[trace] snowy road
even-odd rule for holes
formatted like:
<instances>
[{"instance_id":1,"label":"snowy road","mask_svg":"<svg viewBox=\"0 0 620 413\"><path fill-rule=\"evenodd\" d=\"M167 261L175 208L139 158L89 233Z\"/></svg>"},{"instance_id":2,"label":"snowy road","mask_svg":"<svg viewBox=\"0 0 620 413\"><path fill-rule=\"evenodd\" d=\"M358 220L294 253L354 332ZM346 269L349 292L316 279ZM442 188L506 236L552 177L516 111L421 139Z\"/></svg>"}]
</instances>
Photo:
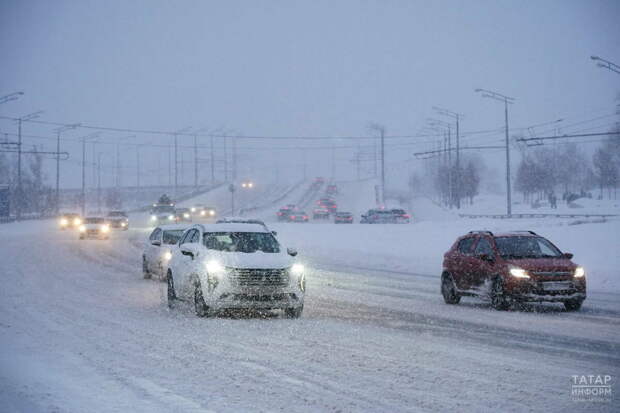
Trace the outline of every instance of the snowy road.
<instances>
[{"instance_id":1,"label":"snowy road","mask_svg":"<svg viewBox=\"0 0 620 413\"><path fill-rule=\"evenodd\" d=\"M164 411L421 411L452 410L458 411L589 410L617 411L618 401L595 405L572 402L570 392L571 375L608 374L617 379L620 372L620 294L592 292L580 313L567 313L558 306L530 306L524 311L496 312L480 300L466 299L460 306L446 306L439 295L437 274L340 266L319 257L305 257L315 267L309 278L305 312L301 319L221 317L203 320L194 316L189 306L169 311L165 304L165 284L140 277L140 251L147 229L133 229L105 241L78 241L73 233L56 231L53 221L4 225L0 257L3 286L0 293L0 402L4 411ZM283 226L279 231L305 231L301 226Z\"/></svg>"}]
</instances>

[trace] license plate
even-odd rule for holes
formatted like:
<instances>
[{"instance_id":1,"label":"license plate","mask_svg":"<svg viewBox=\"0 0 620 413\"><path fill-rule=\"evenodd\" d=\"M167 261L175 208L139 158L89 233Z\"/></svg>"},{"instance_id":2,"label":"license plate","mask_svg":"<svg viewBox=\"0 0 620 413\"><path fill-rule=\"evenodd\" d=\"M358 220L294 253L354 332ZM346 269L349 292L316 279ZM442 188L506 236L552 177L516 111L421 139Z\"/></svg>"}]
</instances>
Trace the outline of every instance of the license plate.
<instances>
[{"instance_id":1,"label":"license plate","mask_svg":"<svg viewBox=\"0 0 620 413\"><path fill-rule=\"evenodd\" d=\"M546 291L550 291L567 290L572 288L572 283L569 281L565 281L563 282L543 282L543 289Z\"/></svg>"}]
</instances>

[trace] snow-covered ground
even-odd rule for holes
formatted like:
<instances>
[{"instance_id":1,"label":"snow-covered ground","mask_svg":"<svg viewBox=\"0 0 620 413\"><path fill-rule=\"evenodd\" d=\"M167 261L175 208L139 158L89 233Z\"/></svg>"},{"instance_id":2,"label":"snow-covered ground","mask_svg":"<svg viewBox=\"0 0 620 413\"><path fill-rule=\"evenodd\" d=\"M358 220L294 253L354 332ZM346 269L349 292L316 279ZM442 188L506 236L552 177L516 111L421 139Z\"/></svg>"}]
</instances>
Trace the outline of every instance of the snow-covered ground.
<instances>
[{"instance_id":1,"label":"snow-covered ground","mask_svg":"<svg viewBox=\"0 0 620 413\"><path fill-rule=\"evenodd\" d=\"M0 226L0 273L3 283L0 295L0 410L14 412L157 411L534 411L617 411L620 364L620 262L618 256L620 224L616 221L570 225L574 220L464 220L422 198L414 202L414 224L388 225L275 224L275 208L257 211L278 233L283 245L296 247L310 268L305 310L301 319L223 316L211 319L196 318L189 306L169 311L165 303L165 284L142 278L140 267L141 249L148 232L146 216L132 215L132 228L105 241L78 241L75 233L58 231L52 221L14 223ZM581 312L567 313L558 305L531 305L524 309L498 313L481 300L465 299L457 307L444 304L439 291L440 258L457 236L472 229L531 229L551 239L563 250L575 253L575 261L587 268L590 292ZM614 400L604 403L579 403L571 400L571 376L585 374L612 375ZM341 183L337 202L357 215L375 205L370 183ZM229 194L222 192L199 200L225 210ZM306 192L302 187L281 204L294 202ZM259 202L251 196L239 205ZM265 190L262 197L275 196L275 192Z\"/></svg>"}]
</instances>

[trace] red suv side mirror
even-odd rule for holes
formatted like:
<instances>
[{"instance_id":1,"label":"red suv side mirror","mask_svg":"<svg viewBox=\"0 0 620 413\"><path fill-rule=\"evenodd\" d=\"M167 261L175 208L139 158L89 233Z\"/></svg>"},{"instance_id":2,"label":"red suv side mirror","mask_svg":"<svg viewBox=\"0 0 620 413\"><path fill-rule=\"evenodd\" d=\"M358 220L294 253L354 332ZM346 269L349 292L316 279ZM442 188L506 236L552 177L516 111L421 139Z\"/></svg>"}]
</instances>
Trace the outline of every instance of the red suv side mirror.
<instances>
[{"instance_id":1,"label":"red suv side mirror","mask_svg":"<svg viewBox=\"0 0 620 413\"><path fill-rule=\"evenodd\" d=\"M571 259L572 259L574 255L571 253L564 253L562 254L564 258Z\"/></svg>"},{"instance_id":2,"label":"red suv side mirror","mask_svg":"<svg viewBox=\"0 0 620 413\"><path fill-rule=\"evenodd\" d=\"M477 257L480 259L487 262L493 262L494 260L494 259L491 255L487 254L481 254Z\"/></svg>"}]
</instances>

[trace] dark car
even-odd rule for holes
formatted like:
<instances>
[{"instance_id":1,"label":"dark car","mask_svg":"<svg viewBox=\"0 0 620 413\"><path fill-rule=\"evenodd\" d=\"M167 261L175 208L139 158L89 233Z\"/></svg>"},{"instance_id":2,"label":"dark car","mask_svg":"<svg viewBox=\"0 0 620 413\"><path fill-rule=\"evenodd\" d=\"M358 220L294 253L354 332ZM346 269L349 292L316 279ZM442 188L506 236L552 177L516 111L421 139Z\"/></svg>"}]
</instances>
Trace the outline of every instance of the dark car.
<instances>
[{"instance_id":1,"label":"dark car","mask_svg":"<svg viewBox=\"0 0 620 413\"><path fill-rule=\"evenodd\" d=\"M396 217L392 210L376 209L371 209L365 214L361 215L360 223L375 224L396 223Z\"/></svg>"},{"instance_id":2,"label":"dark car","mask_svg":"<svg viewBox=\"0 0 620 413\"><path fill-rule=\"evenodd\" d=\"M330 215L330 211L326 208L320 207L319 208L315 208L313 211L313 219L328 219Z\"/></svg>"},{"instance_id":3,"label":"dark car","mask_svg":"<svg viewBox=\"0 0 620 413\"><path fill-rule=\"evenodd\" d=\"M334 213L337 209L337 205L335 201L331 198L321 198L317 203L318 206L327 209L330 213Z\"/></svg>"},{"instance_id":4,"label":"dark car","mask_svg":"<svg viewBox=\"0 0 620 413\"><path fill-rule=\"evenodd\" d=\"M571 261L572 254L562 252L548 240L530 231L495 234L489 231L473 231L459 238L444 256L443 271L441 278L441 291L446 303L457 304L462 296L480 296L490 298L493 307L499 310L507 309L514 302L562 302L568 311L579 310L586 297L586 279L584 269Z\"/></svg>"},{"instance_id":5,"label":"dark car","mask_svg":"<svg viewBox=\"0 0 620 413\"><path fill-rule=\"evenodd\" d=\"M401 209L392 209L391 211L394 217L394 221L397 223L409 223L410 221L410 216L405 210Z\"/></svg>"},{"instance_id":6,"label":"dark car","mask_svg":"<svg viewBox=\"0 0 620 413\"><path fill-rule=\"evenodd\" d=\"M288 216L288 222L308 222L309 218L305 211L292 211Z\"/></svg>"},{"instance_id":7,"label":"dark car","mask_svg":"<svg viewBox=\"0 0 620 413\"><path fill-rule=\"evenodd\" d=\"M326 193L332 195L337 194L338 192L338 190L337 185L333 184L329 184L326 188Z\"/></svg>"},{"instance_id":8,"label":"dark car","mask_svg":"<svg viewBox=\"0 0 620 413\"><path fill-rule=\"evenodd\" d=\"M108 222L110 227L118 229L127 230L129 229L129 220L125 211L109 211L106 217L106 221Z\"/></svg>"},{"instance_id":9,"label":"dark car","mask_svg":"<svg viewBox=\"0 0 620 413\"><path fill-rule=\"evenodd\" d=\"M82 223L82 217L77 213L65 213L60 216L59 223L59 228L62 230L69 228L78 228Z\"/></svg>"},{"instance_id":10,"label":"dark car","mask_svg":"<svg viewBox=\"0 0 620 413\"><path fill-rule=\"evenodd\" d=\"M177 208L175 214L175 221L178 222L192 222L192 214L190 208Z\"/></svg>"},{"instance_id":11,"label":"dark car","mask_svg":"<svg viewBox=\"0 0 620 413\"><path fill-rule=\"evenodd\" d=\"M285 206L287 207L280 208L276 213L278 221L288 221L289 217L290 214L294 212L294 208L293 208L289 206Z\"/></svg>"},{"instance_id":12,"label":"dark car","mask_svg":"<svg viewBox=\"0 0 620 413\"><path fill-rule=\"evenodd\" d=\"M351 213L347 212L337 212L334 217L334 223L338 224L341 223L353 223L353 216Z\"/></svg>"}]
</instances>

